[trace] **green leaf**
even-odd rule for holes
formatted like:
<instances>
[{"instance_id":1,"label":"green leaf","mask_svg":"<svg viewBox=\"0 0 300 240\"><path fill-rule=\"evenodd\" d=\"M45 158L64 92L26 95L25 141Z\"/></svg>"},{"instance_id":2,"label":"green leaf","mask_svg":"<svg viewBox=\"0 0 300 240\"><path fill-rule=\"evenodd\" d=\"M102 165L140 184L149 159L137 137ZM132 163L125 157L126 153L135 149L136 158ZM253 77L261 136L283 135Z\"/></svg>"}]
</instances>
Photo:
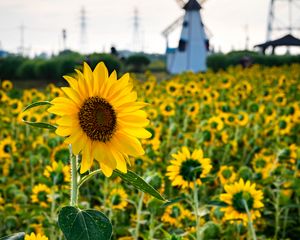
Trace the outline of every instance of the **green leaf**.
<instances>
[{"instance_id":1,"label":"green leaf","mask_svg":"<svg viewBox=\"0 0 300 240\"><path fill-rule=\"evenodd\" d=\"M56 130L57 127L52 125L48 123L38 122L34 122L26 121L23 119L22 119L24 123L25 123L31 126L41 128L53 130Z\"/></svg>"},{"instance_id":2,"label":"green leaf","mask_svg":"<svg viewBox=\"0 0 300 240\"><path fill-rule=\"evenodd\" d=\"M53 105L48 101L38 101L40 102L36 102L29 105L25 107L26 108L22 111L24 112L30 109L38 106L51 105Z\"/></svg>"},{"instance_id":3,"label":"green leaf","mask_svg":"<svg viewBox=\"0 0 300 240\"><path fill-rule=\"evenodd\" d=\"M149 194L158 199L164 201L166 201L157 190L156 190L149 184L139 176L133 172L129 170L128 170L126 174L121 172L118 170L114 170L114 173L120 177L126 182L129 184L133 185L136 188L144 192Z\"/></svg>"},{"instance_id":4,"label":"green leaf","mask_svg":"<svg viewBox=\"0 0 300 240\"><path fill-rule=\"evenodd\" d=\"M16 233L11 235L0 238L0 240L24 240L25 234L24 232L19 232L21 233Z\"/></svg>"},{"instance_id":5,"label":"green leaf","mask_svg":"<svg viewBox=\"0 0 300 240\"><path fill-rule=\"evenodd\" d=\"M110 240L112 233L112 226L109 220L102 212L94 210L81 210L77 208L71 206L67 206L62 208L59 214L58 219L58 223L60 228L63 232L66 239L69 240L83 240L81 239L90 240Z\"/></svg>"},{"instance_id":6,"label":"green leaf","mask_svg":"<svg viewBox=\"0 0 300 240\"><path fill-rule=\"evenodd\" d=\"M56 127L48 123L38 122L33 122L27 121L23 119L22 119L24 123L25 123L32 126L40 128L48 129L52 130L56 130ZM26 107L25 108L23 111L24 112L30 109L38 106L51 105L53 105L48 101L38 101L40 102L36 102L31 104Z\"/></svg>"},{"instance_id":7,"label":"green leaf","mask_svg":"<svg viewBox=\"0 0 300 240\"><path fill-rule=\"evenodd\" d=\"M181 197L178 197L174 199L170 200L162 205L160 206L163 208L171 205L181 201L187 198L184 196Z\"/></svg>"},{"instance_id":8,"label":"green leaf","mask_svg":"<svg viewBox=\"0 0 300 240\"><path fill-rule=\"evenodd\" d=\"M228 204L222 201L218 201L215 200L211 201L210 201L206 204L208 205L215 206L224 207L228 206Z\"/></svg>"}]
</instances>

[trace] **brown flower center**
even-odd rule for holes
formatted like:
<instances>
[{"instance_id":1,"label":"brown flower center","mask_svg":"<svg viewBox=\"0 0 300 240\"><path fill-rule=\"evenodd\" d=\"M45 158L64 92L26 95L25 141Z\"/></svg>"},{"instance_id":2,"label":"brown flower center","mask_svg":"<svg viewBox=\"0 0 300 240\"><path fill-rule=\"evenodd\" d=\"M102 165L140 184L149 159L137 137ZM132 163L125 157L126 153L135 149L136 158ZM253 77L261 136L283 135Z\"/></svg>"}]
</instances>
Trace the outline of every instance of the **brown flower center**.
<instances>
[{"instance_id":1,"label":"brown flower center","mask_svg":"<svg viewBox=\"0 0 300 240\"><path fill-rule=\"evenodd\" d=\"M105 99L98 97L91 97L86 100L80 109L79 114L79 121L80 125L83 130L91 140L95 141L108 142L112 137L116 129L117 121L116 113L112 106Z\"/></svg>"}]
</instances>

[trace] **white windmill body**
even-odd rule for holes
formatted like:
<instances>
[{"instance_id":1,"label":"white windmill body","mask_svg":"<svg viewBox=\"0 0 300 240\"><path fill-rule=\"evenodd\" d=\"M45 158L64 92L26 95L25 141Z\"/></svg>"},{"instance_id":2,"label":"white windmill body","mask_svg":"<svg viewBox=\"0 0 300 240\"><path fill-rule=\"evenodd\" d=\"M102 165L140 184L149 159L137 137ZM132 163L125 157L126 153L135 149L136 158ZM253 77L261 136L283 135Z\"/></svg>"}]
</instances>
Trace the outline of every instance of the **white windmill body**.
<instances>
[{"instance_id":1,"label":"white windmill body","mask_svg":"<svg viewBox=\"0 0 300 240\"><path fill-rule=\"evenodd\" d=\"M185 14L183 18L182 29L178 47L174 49L167 47L167 70L172 74L176 74L181 73L187 71L199 72L203 72L207 70L206 60L207 54L207 39L201 17L200 12L201 7L199 3L195 0L189 0L183 7ZM164 33L165 37L169 33L167 29Z\"/></svg>"}]
</instances>

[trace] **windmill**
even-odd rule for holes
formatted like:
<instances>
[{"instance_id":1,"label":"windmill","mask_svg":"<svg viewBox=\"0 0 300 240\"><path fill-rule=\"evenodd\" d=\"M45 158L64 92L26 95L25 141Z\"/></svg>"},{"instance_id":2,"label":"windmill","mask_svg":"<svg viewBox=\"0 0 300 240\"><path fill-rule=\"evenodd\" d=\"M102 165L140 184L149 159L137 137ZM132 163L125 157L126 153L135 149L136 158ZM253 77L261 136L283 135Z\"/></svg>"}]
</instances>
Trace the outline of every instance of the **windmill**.
<instances>
[{"instance_id":1,"label":"windmill","mask_svg":"<svg viewBox=\"0 0 300 240\"><path fill-rule=\"evenodd\" d=\"M207 71L206 60L208 49L208 39L204 29L205 29L200 13L201 5L206 1L204 0L200 3L196 0L189 0L186 2L182 0L176 0L180 7L185 10L185 14L177 19L168 27L161 33L166 39L167 51L166 49L167 65L167 70L173 74L177 74L185 71L202 72ZM182 24L181 36L177 48L169 48L169 35Z\"/></svg>"}]
</instances>

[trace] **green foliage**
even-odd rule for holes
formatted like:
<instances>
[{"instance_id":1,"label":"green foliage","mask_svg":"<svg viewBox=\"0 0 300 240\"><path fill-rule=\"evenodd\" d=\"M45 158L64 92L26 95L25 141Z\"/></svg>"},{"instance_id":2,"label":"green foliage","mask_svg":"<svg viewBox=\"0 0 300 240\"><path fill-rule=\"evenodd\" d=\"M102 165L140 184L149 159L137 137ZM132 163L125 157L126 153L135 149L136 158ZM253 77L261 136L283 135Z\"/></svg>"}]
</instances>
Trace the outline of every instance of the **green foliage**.
<instances>
[{"instance_id":1,"label":"green foliage","mask_svg":"<svg viewBox=\"0 0 300 240\"><path fill-rule=\"evenodd\" d=\"M24 240L25 234L24 232L19 232L21 233L12 234L14 235L7 236L0 238L0 240Z\"/></svg>"},{"instance_id":2,"label":"green foliage","mask_svg":"<svg viewBox=\"0 0 300 240\"><path fill-rule=\"evenodd\" d=\"M29 79L35 79L37 78L37 74L36 69L38 65L38 60L26 60L25 62L24 60L17 70L17 74L16 72L18 78Z\"/></svg>"},{"instance_id":3,"label":"green foliage","mask_svg":"<svg viewBox=\"0 0 300 240\"><path fill-rule=\"evenodd\" d=\"M207 61L207 63L208 67L212 69L213 71L224 70L231 66L235 66L240 65L243 60L243 58L248 57L251 63L254 64L259 64L263 66L276 66L289 65L295 63L300 63L300 55L263 55L256 52L246 51L234 51L236 52L231 52L227 54L215 54L208 56Z\"/></svg>"},{"instance_id":4,"label":"green foliage","mask_svg":"<svg viewBox=\"0 0 300 240\"><path fill-rule=\"evenodd\" d=\"M122 69L122 64L120 60L115 56L114 55L94 53L88 56L88 58L89 65L90 65L92 69L100 62L104 62L109 72L110 73L115 70L116 70L118 74Z\"/></svg>"},{"instance_id":5,"label":"green foliage","mask_svg":"<svg viewBox=\"0 0 300 240\"><path fill-rule=\"evenodd\" d=\"M12 79L17 77L17 73L16 69L18 69L22 64L25 60L26 59L20 56L12 56L14 55L4 58L0 58L0 78L3 79Z\"/></svg>"},{"instance_id":6,"label":"green foliage","mask_svg":"<svg viewBox=\"0 0 300 240\"><path fill-rule=\"evenodd\" d=\"M81 210L74 207L68 206L63 208L62 208L59 214L58 221L59 226L67 240L78 240L82 239L97 240L99 239L106 240L110 239L112 234L112 226L109 220L102 212L94 210Z\"/></svg>"},{"instance_id":7,"label":"green foliage","mask_svg":"<svg viewBox=\"0 0 300 240\"><path fill-rule=\"evenodd\" d=\"M137 55L133 55L127 58L126 63L126 65L129 71L136 72L144 72L146 68L150 63L150 59L146 56L141 54L135 54Z\"/></svg>"}]
</instances>

